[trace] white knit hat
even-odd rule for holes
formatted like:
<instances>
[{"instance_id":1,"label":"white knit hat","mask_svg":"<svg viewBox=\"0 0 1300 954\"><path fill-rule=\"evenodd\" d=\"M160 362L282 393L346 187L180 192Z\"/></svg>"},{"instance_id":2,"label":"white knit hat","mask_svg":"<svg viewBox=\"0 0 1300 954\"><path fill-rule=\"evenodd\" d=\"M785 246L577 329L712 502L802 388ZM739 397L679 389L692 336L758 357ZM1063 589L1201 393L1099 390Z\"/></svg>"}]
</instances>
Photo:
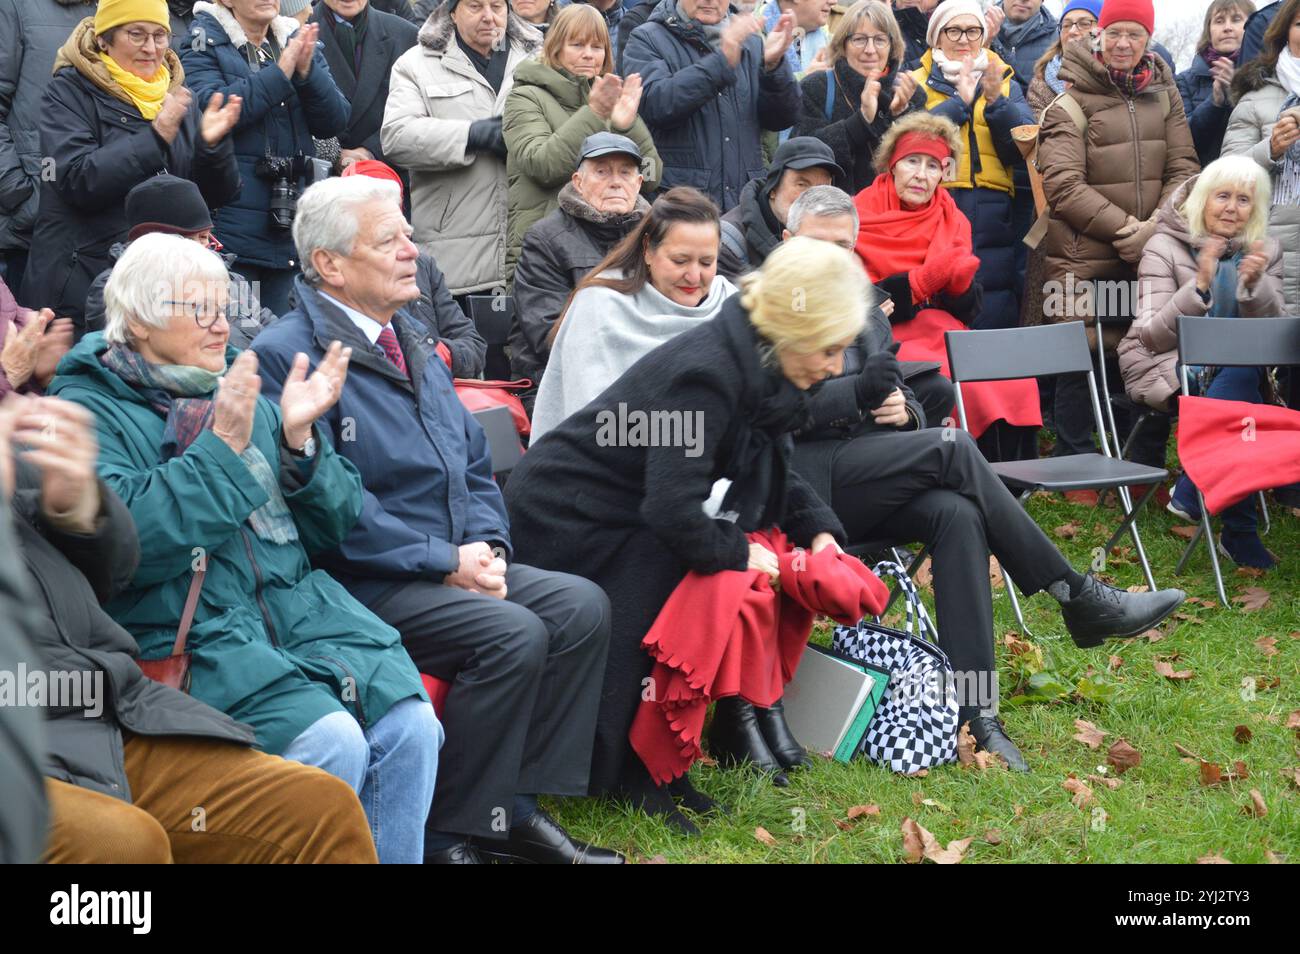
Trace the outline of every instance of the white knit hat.
<instances>
[{"instance_id":1,"label":"white knit hat","mask_svg":"<svg viewBox=\"0 0 1300 954\"><path fill-rule=\"evenodd\" d=\"M934 49L937 45L940 32L952 19L962 15L971 15L985 25L984 13L978 0L944 0L932 13L927 30L926 39L928 46Z\"/></svg>"}]
</instances>

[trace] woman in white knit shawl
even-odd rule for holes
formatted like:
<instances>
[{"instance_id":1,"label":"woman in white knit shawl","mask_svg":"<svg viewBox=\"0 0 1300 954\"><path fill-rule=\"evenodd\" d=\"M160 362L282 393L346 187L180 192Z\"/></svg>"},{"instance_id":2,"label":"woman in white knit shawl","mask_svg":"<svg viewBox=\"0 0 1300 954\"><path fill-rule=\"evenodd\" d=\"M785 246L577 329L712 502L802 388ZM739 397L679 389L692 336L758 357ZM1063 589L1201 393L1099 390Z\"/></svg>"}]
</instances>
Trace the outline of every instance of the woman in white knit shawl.
<instances>
[{"instance_id":1,"label":"woman in white knit shawl","mask_svg":"<svg viewBox=\"0 0 1300 954\"><path fill-rule=\"evenodd\" d=\"M660 196L642 222L578 285L562 317L554 326L552 351L533 409L531 440L535 443L544 433L593 400L644 355L679 334L716 316L737 288L717 272L720 226L718 210L709 198L690 187L677 187Z\"/></svg>"}]
</instances>

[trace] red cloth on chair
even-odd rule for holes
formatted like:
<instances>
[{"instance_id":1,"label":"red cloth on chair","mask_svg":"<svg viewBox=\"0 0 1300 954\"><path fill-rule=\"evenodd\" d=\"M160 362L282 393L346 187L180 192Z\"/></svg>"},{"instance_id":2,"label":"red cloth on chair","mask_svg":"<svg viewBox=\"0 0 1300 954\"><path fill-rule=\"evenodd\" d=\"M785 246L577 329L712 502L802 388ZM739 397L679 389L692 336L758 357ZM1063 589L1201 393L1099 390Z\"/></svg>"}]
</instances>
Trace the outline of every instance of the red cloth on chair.
<instances>
[{"instance_id":1,"label":"red cloth on chair","mask_svg":"<svg viewBox=\"0 0 1300 954\"><path fill-rule=\"evenodd\" d=\"M629 734L630 743L657 782L664 783L684 774L702 753L700 745L708 704L713 699L736 695L765 708L780 699L801 660L816 614L823 614L847 625L883 611L888 599L887 587L858 560L829 547L815 554L791 547L783 533L776 529L749 534L749 539L774 550L780 563L780 591L773 590L767 574L759 571L724 571L713 574L689 573L672 593L641 644L656 660L649 685L654 697L641 703Z\"/></svg>"},{"instance_id":2,"label":"red cloth on chair","mask_svg":"<svg viewBox=\"0 0 1300 954\"><path fill-rule=\"evenodd\" d=\"M962 388L969 431L975 437L980 437L995 421L1004 420L1015 426L1042 426L1041 408L1037 383L1034 378L963 383ZM938 309L928 308L920 311L910 320L893 326L894 338L902 343L897 358L907 361L938 361L944 375L951 378L944 333L950 330L963 331L969 328L950 314ZM958 418L954 409L953 418Z\"/></svg>"},{"instance_id":3,"label":"red cloth on chair","mask_svg":"<svg viewBox=\"0 0 1300 954\"><path fill-rule=\"evenodd\" d=\"M1184 470L1203 494L1208 512L1214 515L1258 491L1283 486L1300 480L1300 411L1275 406L1210 398L1181 396L1179 402L1178 453Z\"/></svg>"}]
</instances>

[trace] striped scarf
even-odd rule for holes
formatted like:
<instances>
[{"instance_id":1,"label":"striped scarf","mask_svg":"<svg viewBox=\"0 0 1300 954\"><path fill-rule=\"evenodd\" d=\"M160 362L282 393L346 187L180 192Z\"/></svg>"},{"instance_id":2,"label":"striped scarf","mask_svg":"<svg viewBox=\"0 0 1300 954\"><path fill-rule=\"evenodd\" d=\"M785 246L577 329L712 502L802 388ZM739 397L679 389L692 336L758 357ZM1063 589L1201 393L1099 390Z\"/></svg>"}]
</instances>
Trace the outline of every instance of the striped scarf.
<instances>
[{"instance_id":1,"label":"striped scarf","mask_svg":"<svg viewBox=\"0 0 1300 954\"><path fill-rule=\"evenodd\" d=\"M213 395L222 374L191 366L154 364L147 361L137 352L121 345L112 345L101 357L101 363L138 392L153 409L166 420L160 454L164 463L181 455L203 431L211 428L214 415ZM261 451L251 441L239 456L268 497L268 501L249 515L248 522L260 539L279 544L287 544L299 539L296 526L280 489L277 474Z\"/></svg>"},{"instance_id":2,"label":"striped scarf","mask_svg":"<svg viewBox=\"0 0 1300 954\"><path fill-rule=\"evenodd\" d=\"M1300 204L1300 142L1296 142L1288 148L1281 161L1281 167L1276 175L1272 195L1272 207L1284 206ZM1279 118L1286 110L1300 105L1300 98L1294 93L1289 93L1279 112Z\"/></svg>"}]
</instances>

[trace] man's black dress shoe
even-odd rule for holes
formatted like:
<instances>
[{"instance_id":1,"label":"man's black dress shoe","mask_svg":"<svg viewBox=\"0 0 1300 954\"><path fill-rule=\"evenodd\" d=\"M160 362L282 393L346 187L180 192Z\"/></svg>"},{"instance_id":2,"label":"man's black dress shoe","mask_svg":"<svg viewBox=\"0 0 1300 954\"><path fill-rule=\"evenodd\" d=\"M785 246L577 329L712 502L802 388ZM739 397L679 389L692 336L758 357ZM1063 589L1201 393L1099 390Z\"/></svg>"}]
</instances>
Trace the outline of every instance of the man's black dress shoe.
<instances>
[{"instance_id":1,"label":"man's black dress shoe","mask_svg":"<svg viewBox=\"0 0 1300 954\"><path fill-rule=\"evenodd\" d=\"M484 858L507 863L544 864L625 864L625 858L619 852L594 846L572 837L542 810L538 809L528 819L513 826L504 841L481 841L476 847Z\"/></svg>"},{"instance_id":2,"label":"man's black dress shoe","mask_svg":"<svg viewBox=\"0 0 1300 954\"><path fill-rule=\"evenodd\" d=\"M969 721L971 735L980 749L993 753L1002 757L1011 771L1020 772L1029 772L1028 764L1015 744L1010 740L997 716L976 716Z\"/></svg>"},{"instance_id":3,"label":"man's black dress shoe","mask_svg":"<svg viewBox=\"0 0 1300 954\"><path fill-rule=\"evenodd\" d=\"M1104 584L1088 574L1078 595L1060 604L1063 620L1075 644L1081 648L1092 648L1100 645L1108 638L1125 638L1139 635L1155 626L1178 608L1186 598L1186 592L1177 589L1132 593Z\"/></svg>"},{"instance_id":4,"label":"man's black dress shoe","mask_svg":"<svg viewBox=\"0 0 1300 954\"><path fill-rule=\"evenodd\" d=\"M487 863L474 845L468 842L462 842L448 848L437 851L425 853L424 864L483 864Z\"/></svg>"}]
</instances>

